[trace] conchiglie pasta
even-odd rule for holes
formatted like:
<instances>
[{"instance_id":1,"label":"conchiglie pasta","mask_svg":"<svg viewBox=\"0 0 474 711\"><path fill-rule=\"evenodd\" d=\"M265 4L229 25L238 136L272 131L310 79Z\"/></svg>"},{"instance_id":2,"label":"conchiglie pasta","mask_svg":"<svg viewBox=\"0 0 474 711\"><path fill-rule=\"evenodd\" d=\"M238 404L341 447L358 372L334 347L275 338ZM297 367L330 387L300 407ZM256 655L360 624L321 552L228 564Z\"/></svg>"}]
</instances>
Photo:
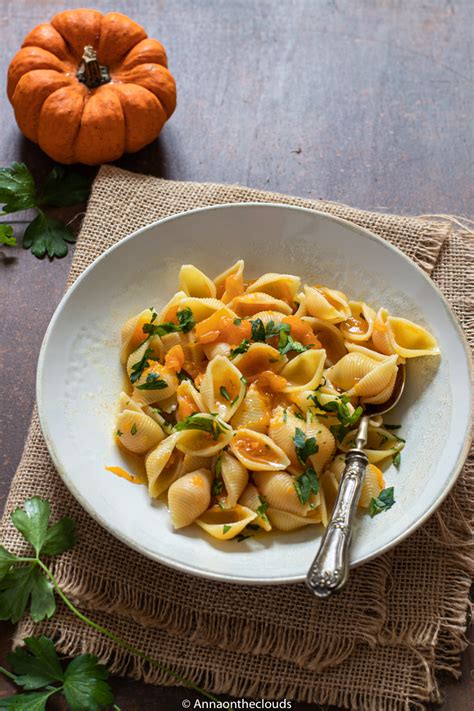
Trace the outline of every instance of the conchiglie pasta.
<instances>
[{"instance_id":1,"label":"conchiglie pasta","mask_svg":"<svg viewBox=\"0 0 474 711\"><path fill-rule=\"evenodd\" d=\"M231 508L222 509L218 506L214 506L201 515L195 522L210 535L215 538L221 540L230 540L240 534L248 524L253 522L257 515L251 510L238 504Z\"/></svg>"},{"instance_id":2,"label":"conchiglie pasta","mask_svg":"<svg viewBox=\"0 0 474 711\"><path fill-rule=\"evenodd\" d=\"M263 292L279 300L287 303L288 305L293 306L296 294L300 286L301 281L299 277L287 274L267 273L260 277L247 288L246 293Z\"/></svg>"},{"instance_id":3,"label":"conchiglie pasta","mask_svg":"<svg viewBox=\"0 0 474 711\"><path fill-rule=\"evenodd\" d=\"M178 435L173 433L165 439L154 449L149 452L145 459L145 466L147 474L149 496L156 499L161 494L168 489L171 484L181 475L183 465L184 455L175 448Z\"/></svg>"},{"instance_id":4,"label":"conchiglie pasta","mask_svg":"<svg viewBox=\"0 0 474 711\"><path fill-rule=\"evenodd\" d=\"M222 480L225 486L226 494L224 501L226 508L231 508L236 505L242 493L247 485L249 477L246 467L237 459L225 451L221 453L220 467Z\"/></svg>"},{"instance_id":5,"label":"conchiglie pasta","mask_svg":"<svg viewBox=\"0 0 474 711\"><path fill-rule=\"evenodd\" d=\"M369 461L358 505L364 513L385 486L381 467L400 464L404 441L376 414L378 405L385 410L393 399L406 358L439 355L438 342L425 328L379 305L374 309L356 292L347 297L335 282L328 285L304 285L298 276L271 272L244 278L244 260L238 260L213 279L192 264L183 265L179 273L179 289L162 308L147 308L125 321L120 338L120 356L127 379L119 403L114 439L117 445L143 461L147 476L149 497L156 499L166 492L172 525L176 530L196 522L195 532L225 542L233 538L236 545L254 534L280 530L287 536L293 530L321 523L327 527L345 467L346 453L354 447L363 412L370 416L365 451Z\"/></svg>"},{"instance_id":6,"label":"conchiglie pasta","mask_svg":"<svg viewBox=\"0 0 474 711\"><path fill-rule=\"evenodd\" d=\"M159 424L146 414L136 409L124 409L119 414L116 421L116 436L122 447L130 451L138 454L142 454L158 444L165 436L165 434Z\"/></svg>"},{"instance_id":7,"label":"conchiglie pasta","mask_svg":"<svg viewBox=\"0 0 474 711\"><path fill-rule=\"evenodd\" d=\"M245 428L240 428L235 432L230 444L231 451L246 468L254 472L264 470L283 470L290 464L290 460L280 447L279 448L271 438L261 433Z\"/></svg>"},{"instance_id":8,"label":"conchiglie pasta","mask_svg":"<svg viewBox=\"0 0 474 711\"><path fill-rule=\"evenodd\" d=\"M216 287L211 279L193 265L188 264L181 267L179 275L179 286L181 290L185 292L187 296L199 298L216 298Z\"/></svg>"},{"instance_id":9,"label":"conchiglie pasta","mask_svg":"<svg viewBox=\"0 0 474 711\"><path fill-rule=\"evenodd\" d=\"M309 315L330 323L335 324L344 321L351 316L351 312L348 301L345 295L340 291L320 286L305 286L304 292L305 296L305 306Z\"/></svg>"},{"instance_id":10,"label":"conchiglie pasta","mask_svg":"<svg viewBox=\"0 0 474 711\"><path fill-rule=\"evenodd\" d=\"M172 523L175 529L179 529L188 526L203 514L209 508L211 497L211 490L212 474L209 470L203 469L199 469L184 475L172 483L168 491L168 506Z\"/></svg>"},{"instance_id":11,"label":"conchiglie pasta","mask_svg":"<svg viewBox=\"0 0 474 711\"><path fill-rule=\"evenodd\" d=\"M228 421L237 410L245 394L245 385L243 381L241 373L236 366L224 356L216 356L207 366L206 372L202 380L200 388L200 397L205 409L211 413L217 413L223 420Z\"/></svg>"}]
</instances>

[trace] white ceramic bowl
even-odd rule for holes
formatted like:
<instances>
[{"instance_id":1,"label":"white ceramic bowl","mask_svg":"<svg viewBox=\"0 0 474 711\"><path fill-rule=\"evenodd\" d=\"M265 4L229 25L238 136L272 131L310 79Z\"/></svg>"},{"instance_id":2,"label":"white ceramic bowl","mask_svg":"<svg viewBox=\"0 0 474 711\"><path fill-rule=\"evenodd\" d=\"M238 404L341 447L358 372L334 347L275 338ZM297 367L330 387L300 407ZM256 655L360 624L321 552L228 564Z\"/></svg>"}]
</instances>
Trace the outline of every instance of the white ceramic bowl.
<instances>
[{"instance_id":1,"label":"white ceramic bowl","mask_svg":"<svg viewBox=\"0 0 474 711\"><path fill-rule=\"evenodd\" d=\"M165 504L151 502L144 486L136 486L105 471L107 465L127 466L113 440L114 422L123 376L119 360L119 333L124 320L151 304L159 309L177 289L177 274L182 263L192 263L213 277L239 258L245 259L247 276L255 277L266 271L294 273L311 283L322 283L341 289L352 298L387 307L393 313L425 324L439 341L442 358L422 358L408 363L406 392L389 421L403 424L400 433L407 440L398 472L392 465L386 472L386 484L395 486L396 505L373 519L363 515L357 522L351 557L354 566L383 553L414 531L437 507L453 485L467 451L470 417L470 361L463 335L444 298L424 273L399 251L376 236L345 221L312 211L281 205L239 204L196 210L157 222L127 237L103 254L85 271L61 301L45 335L38 366L37 393L40 420L51 456L66 485L89 514L119 539L146 556L177 569L197 575L241 583L278 583L302 581L319 545L322 529L310 526L291 533L262 535L243 542L217 542L195 526L174 533Z\"/></svg>"}]
</instances>

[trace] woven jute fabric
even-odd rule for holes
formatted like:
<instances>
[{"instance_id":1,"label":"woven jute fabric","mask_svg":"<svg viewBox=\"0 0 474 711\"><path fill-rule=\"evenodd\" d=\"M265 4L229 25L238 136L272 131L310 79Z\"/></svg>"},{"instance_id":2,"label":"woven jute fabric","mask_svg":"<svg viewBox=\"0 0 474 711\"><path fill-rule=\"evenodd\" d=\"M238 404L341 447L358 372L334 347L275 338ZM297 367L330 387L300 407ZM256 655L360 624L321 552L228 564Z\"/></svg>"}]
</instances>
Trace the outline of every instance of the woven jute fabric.
<instances>
[{"instance_id":1,"label":"woven jute fabric","mask_svg":"<svg viewBox=\"0 0 474 711\"><path fill-rule=\"evenodd\" d=\"M237 586L187 576L139 556L103 530L83 511L64 486L49 457L35 412L25 449L9 495L1 528L3 545L20 554L25 548L8 514L34 494L50 500L55 516L71 515L78 524L79 545L53 562L54 572L64 592L95 619L185 677L216 693L272 698L287 698L366 709L404 709L440 699L436 672L442 669L457 673L464 637L473 556L471 546L474 515L473 459L467 463L452 493L432 518L396 549L354 571L344 593L323 603L311 598L302 584L269 587ZM236 202L273 202L295 205L330 213L367 228L400 248L430 275L448 298L472 345L474 341L474 325L471 320L473 286L466 283L473 270L473 248L466 235L443 222L366 212L335 203L291 197L234 186L173 182L104 167L96 179L75 252L69 285L106 249L131 232L162 217L203 206ZM16 640L39 630L55 639L61 651L72 654L87 650L98 654L114 671L161 684L175 683L170 677L120 649L61 608L52 620L35 626L28 618L19 625Z\"/></svg>"}]
</instances>

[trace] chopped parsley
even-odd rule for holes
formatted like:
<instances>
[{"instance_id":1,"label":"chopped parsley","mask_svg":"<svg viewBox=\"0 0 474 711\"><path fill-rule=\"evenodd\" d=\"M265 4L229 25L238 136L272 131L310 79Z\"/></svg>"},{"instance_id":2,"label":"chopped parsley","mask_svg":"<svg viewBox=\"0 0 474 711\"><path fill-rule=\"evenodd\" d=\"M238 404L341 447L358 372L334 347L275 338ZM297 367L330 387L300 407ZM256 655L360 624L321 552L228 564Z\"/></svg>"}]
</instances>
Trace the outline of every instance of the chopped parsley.
<instances>
[{"instance_id":1,"label":"chopped parsley","mask_svg":"<svg viewBox=\"0 0 474 711\"><path fill-rule=\"evenodd\" d=\"M268 504L260 495L259 497L260 505L256 508L255 512L262 520L267 521L268 521L268 517L266 513L266 512L268 508Z\"/></svg>"},{"instance_id":2,"label":"chopped parsley","mask_svg":"<svg viewBox=\"0 0 474 711\"><path fill-rule=\"evenodd\" d=\"M223 526L223 534L225 534L232 529L231 525L225 524Z\"/></svg>"},{"instance_id":3,"label":"chopped parsley","mask_svg":"<svg viewBox=\"0 0 474 711\"><path fill-rule=\"evenodd\" d=\"M220 393L225 400L230 401L230 396L225 386L221 386L219 390L220 392ZM236 400L235 400L231 403L234 404Z\"/></svg>"},{"instance_id":4,"label":"chopped parsley","mask_svg":"<svg viewBox=\"0 0 474 711\"><path fill-rule=\"evenodd\" d=\"M298 354L302 353L311 348L311 346L305 346L299 342L294 340L291 336L282 331L280 334L278 349L281 355L284 355L292 351Z\"/></svg>"},{"instance_id":5,"label":"chopped parsley","mask_svg":"<svg viewBox=\"0 0 474 711\"><path fill-rule=\"evenodd\" d=\"M398 469L400 467L401 461L401 454L399 450L393 457L392 461L395 466Z\"/></svg>"},{"instance_id":6,"label":"chopped parsley","mask_svg":"<svg viewBox=\"0 0 474 711\"><path fill-rule=\"evenodd\" d=\"M303 465L305 465L307 459L312 455L317 453L319 449L315 437L311 437L307 438L304 431L297 427L295 430L295 435L293 439L298 460Z\"/></svg>"},{"instance_id":7,"label":"chopped parsley","mask_svg":"<svg viewBox=\"0 0 474 711\"><path fill-rule=\"evenodd\" d=\"M191 376L183 370L177 372L177 376L178 380L180 383L186 380L193 382L193 380Z\"/></svg>"},{"instance_id":8,"label":"chopped parsley","mask_svg":"<svg viewBox=\"0 0 474 711\"><path fill-rule=\"evenodd\" d=\"M210 416L206 417L198 413L191 415L176 424L175 429L177 431L181 431L191 429L203 431L211 435L213 439L217 441L222 433L227 432L230 428L225 424L214 416Z\"/></svg>"},{"instance_id":9,"label":"chopped parsley","mask_svg":"<svg viewBox=\"0 0 474 711\"><path fill-rule=\"evenodd\" d=\"M116 434L117 437L121 437L123 434L123 432L118 429L117 429L115 434Z\"/></svg>"},{"instance_id":10,"label":"chopped parsley","mask_svg":"<svg viewBox=\"0 0 474 711\"><path fill-rule=\"evenodd\" d=\"M144 370L150 366L149 360L156 360L158 359L153 357L153 349L147 347L141 359L131 366L131 370L130 379L131 383L135 383L141 376Z\"/></svg>"},{"instance_id":11,"label":"chopped parsley","mask_svg":"<svg viewBox=\"0 0 474 711\"><path fill-rule=\"evenodd\" d=\"M260 527L261 528L258 524L249 523L246 528L253 531L260 531Z\"/></svg>"},{"instance_id":12,"label":"chopped parsley","mask_svg":"<svg viewBox=\"0 0 474 711\"><path fill-rule=\"evenodd\" d=\"M222 453L220 453L215 462L214 469L214 479L212 485L212 496L219 496L223 491L224 484L222 478ZM218 503L221 508L225 508L220 500Z\"/></svg>"},{"instance_id":13,"label":"chopped parsley","mask_svg":"<svg viewBox=\"0 0 474 711\"><path fill-rule=\"evenodd\" d=\"M235 347L237 348L232 349L230 353L230 359L234 359L237 355L242 354L247 352L250 346L251 345L249 340L247 339L243 339L240 344Z\"/></svg>"},{"instance_id":14,"label":"chopped parsley","mask_svg":"<svg viewBox=\"0 0 474 711\"><path fill-rule=\"evenodd\" d=\"M163 379L162 379L160 375L156 373L150 373L146 378L146 382L136 386L136 390L159 390L164 389L168 387L168 383Z\"/></svg>"},{"instance_id":15,"label":"chopped parsley","mask_svg":"<svg viewBox=\"0 0 474 711\"><path fill-rule=\"evenodd\" d=\"M133 423L130 431L132 436L136 435L137 431L137 427L135 423Z\"/></svg>"},{"instance_id":16,"label":"chopped parsley","mask_svg":"<svg viewBox=\"0 0 474 711\"><path fill-rule=\"evenodd\" d=\"M330 412L335 414L340 424L330 426L330 430L335 437L337 441L342 441L350 430L356 425L363 413L363 408L359 405L352 414L348 406L349 400L348 396L344 394L336 399L326 403L322 403L318 397L317 389L314 394L310 396L316 406L325 412Z\"/></svg>"},{"instance_id":17,"label":"chopped parsley","mask_svg":"<svg viewBox=\"0 0 474 711\"><path fill-rule=\"evenodd\" d=\"M173 332L180 332L187 333L195 327L195 322L192 311L189 307L177 311L178 324L170 322L166 322L154 325L152 322L143 325L143 331L150 336L160 336L160 337Z\"/></svg>"},{"instance_id":18,"label":"chopped parsley","mask_svg":"<svg viewBox=\"0 0 474 711\"><path fill-rule=\"evenodd\" d=\"M235 324L233 325L240 326L242 322L242 319L241 319L237 317L236 319L235 317L233 322Z\"/></svg>"},{"instance_id":19,"label":"chopped parsley","mask_svg":"<svg viewBox=\"0 0 474 711\"><path fill-rule=\"evenodd\" d=\"M390 487L382 490L377 498L372 498L369 505L369 513L372 518L376 515L391 508L395 502L394 495L394 487Z\"/></svg>"},{"instance_id":20,"label":"chopped parsley","mask_svg":"<svg viewBox=\"0 0 474 711\"><path fill-rule=\"evenodd\" d=\"M319 490L319 482L315 471L312 467L308 467L303 474L302 474L295 480L294 485L296 491L299 499L302 504L307 503L312 493L313 494L317 494Z\"/></svg>"},{"instance_id":21,"label":"chopped parsley","mask_svg":"<svg viewBox=\"0 0 474 711\"><path fill-rule=\"evenodd\" d=\"M242 533L236 537L236 541L239 542L241 542L250 538L252 538L252 536L250 535L246 535Z\"/></svg>"},{"instance_id":22,"label":"chopped parsley","mask_svg":"<svg viewBox=\"0 0 474 711\"><path fill-rule=\"evenodd\" d=\"M261 342L265 342L266 338L266 330L264 325L261 319L257 317L257 319L251 321L251 331L252 335L251 336L253 341Z\"/></svg>"},{"instance_id":23,"label":"chopped parsley","mask_svg":"<svg viewBox=\"0 0 474 711\"><path fill-rule=\"evenodd\" d=\"M401 425L393 424L384 424L385 429L390 430L397 430L401 428Z\"/></svg>"}]
</instances>

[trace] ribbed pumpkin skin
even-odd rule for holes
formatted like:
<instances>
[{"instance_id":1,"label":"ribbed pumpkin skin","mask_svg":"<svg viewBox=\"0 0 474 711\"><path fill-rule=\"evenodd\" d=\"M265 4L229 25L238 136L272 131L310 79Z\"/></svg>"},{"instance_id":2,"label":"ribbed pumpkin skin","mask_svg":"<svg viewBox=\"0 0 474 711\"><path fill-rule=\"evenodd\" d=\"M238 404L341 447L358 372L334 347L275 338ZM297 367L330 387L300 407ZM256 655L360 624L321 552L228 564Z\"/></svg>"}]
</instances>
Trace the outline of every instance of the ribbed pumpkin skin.
<instances>
[{"instance_id":1,"label":"ribbed pumpkin skin","mask_svg":"<svg viewBox=\"0 0 474 711\"><path fill-rule=\"evenodd\" d=\"M40 146L42 150L59 163L68 164L77 162L93 165L117 160L124 152L135 152L155 139L176 107L176 88L174 78L168 69L165 49L157 40L149 38L143 28L125 15L113 12L104 15L96 10L77 9L60 12L48 23L40 24L30 32L9 65L7 94L13 106L18 126L25 136ZM108 68L111 81L90 89L76 77L86 46L93 46L100 64Z\"/></svg>"}]
</instances>

